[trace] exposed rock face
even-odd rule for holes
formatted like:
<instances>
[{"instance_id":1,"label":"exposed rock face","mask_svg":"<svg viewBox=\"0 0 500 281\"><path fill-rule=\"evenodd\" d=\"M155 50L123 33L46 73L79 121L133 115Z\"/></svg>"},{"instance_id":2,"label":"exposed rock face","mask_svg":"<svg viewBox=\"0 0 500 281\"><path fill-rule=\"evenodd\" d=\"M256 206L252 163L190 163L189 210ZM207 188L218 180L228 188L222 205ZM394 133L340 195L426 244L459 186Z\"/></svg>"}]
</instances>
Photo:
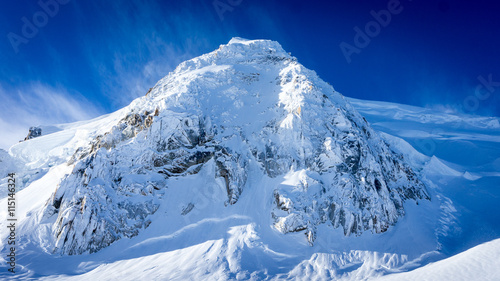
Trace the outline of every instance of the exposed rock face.
<instances>
[{"instance_id":1,"label":"exposed rock face","mask_svg":"<svg viewBox=\"0 0 500 281\"><path fill-rule=\"evenodd\" d=\"M275 203L269 211L276 229L283 233L304 232L310 244L314 242L317 226L326 223L335 228L342 228L345 235L359 235L366 231L377 233L384 232L404 214L403 202L409 200L430 199L425 187L400 155L395 154L360 115L330 86L284 51L278 43L264 40L248 41L235 39L213 52L183 63L148 92L147 96L135 100L128 108L129 114L107 133L96 138L88 145L79 149L68 164L74 166L72 174L65 178L43 212L46 221L55 221L51 229L56 241L53 251L64 254L77 254L97 251L124 237L133 237L150 224L148 217L156 211L161 203L161 190L167 188L164 180L174 177L188 177L199 172L207 162L215 163L213 174L207 181L217 181L227 191L226 205L237 204L249 181L264 177L281 180L266 196ZM182 216L188 213L194 208L191 203L182 208ZM249 174L250 167L255 167L261 172Z\"/></svg>"},{"instance_id":2,"label":"exposed rock face","mask_svg":"<svg viewBox=\"0 0 500 281\"><path fill-rule=\"evenodd\" d=\"M41 136L42 134L42 129L38 127L31 127L30 126L28 135L25 137L24 141Z\"/></svg>"}]
</instances>

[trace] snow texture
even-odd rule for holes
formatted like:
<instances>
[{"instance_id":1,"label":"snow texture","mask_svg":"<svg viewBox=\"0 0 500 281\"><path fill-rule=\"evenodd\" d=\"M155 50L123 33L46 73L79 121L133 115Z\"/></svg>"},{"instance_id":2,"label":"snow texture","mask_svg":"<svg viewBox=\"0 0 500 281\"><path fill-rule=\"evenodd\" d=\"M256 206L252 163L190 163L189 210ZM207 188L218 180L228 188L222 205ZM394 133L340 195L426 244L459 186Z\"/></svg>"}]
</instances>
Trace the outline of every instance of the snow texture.
<instances>
[{"instance_id":1,"label":"snow texture","mask_svg":"<svg viewBox=\"0 0 500 281\"><path fill-rule=\"evenodd\" d=\"M0 170L2 177L15 170L18 180L19 266L17 278L34 278L88 280L225 279L321 279L366 279L409 270L498 237L495 211L482 218L484 232L475 241L459 242L470 229L464 222L475 219L476 206L462 198L451 186L468 186L471 182L493 194L499 193L489 188L498 182L499 153L488 144L498 142L498 119L443 114L419 108L388 103L348 100L272 41L233 38L229 43L212 52L182 63L153 87L148 93L117 112L84 122L41 127L44 135L14 145L8 152L0 151ZM444 138L477 143L476 151L489 155L490 162L478 166L465 161L442 142ZM461 208L472 208L470 217L458 215L457 202ZM0 248L7 248L3 233ZM2 178L0 186L4 191L7 180ZM0 223L4 224L6 214L1 212ZM5 193L0 203L6 205ZM483 193L476 193L478 203ZM49 262L59 266L47 268Z\"/></svg>"},{"instance_id":2,"label":"snow texture","mask_svg":"<svg viewBox=\"0 0 500 281\"><path fill-rule=\"evenodd\" d=\"M53 196L47 203L40 224L50 224L55 243L48 251L71 255L97 251L124 237L131 238L151 223L149 216L159 208L161 190L165 188L164 179L195 174L211 159L215 164L215 173L206 181L215 180L225 188L227 195L226 204L235 204L250 180L246 171L253 161L260 166L261 173L258 177L284 177L285 181L272 188L276 206L271 213L275 228L282 233L303 232L311 246L316 238L316 229L319 224L327 223L335 228L342 228L345 235L360 235L365 231L376 233L384 232L404 214L403 201L408 200L430 199L425 187L401 156L393 152L360 115L343 98L313 72L304 68L276 42L262 40L248 41L234 39L216 51L180 64L175 71L164 78L144 97L136 100L128 107L126 116L105 133L97 136L88 145L78 148L67 164L74 166L72 173L62 180Z\"/></svg>"}]
</instances>

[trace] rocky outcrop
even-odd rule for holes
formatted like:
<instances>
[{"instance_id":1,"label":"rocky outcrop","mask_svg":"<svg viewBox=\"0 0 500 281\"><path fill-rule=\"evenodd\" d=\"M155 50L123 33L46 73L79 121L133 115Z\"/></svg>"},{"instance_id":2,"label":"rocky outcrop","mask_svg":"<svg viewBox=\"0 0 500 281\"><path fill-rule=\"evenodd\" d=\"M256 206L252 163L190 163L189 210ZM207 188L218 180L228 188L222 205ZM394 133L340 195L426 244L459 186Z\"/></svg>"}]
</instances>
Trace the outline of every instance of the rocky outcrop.
<instances>
[{"instance_id":1,"label":"rocky outcrop","mask_svg":"<svg viewBox=\"0 0 500 281\"><path fill-rule=\"evenodd\" d=\"M25 141L38 137L42 135L42 129L39 127L31 127L30 126L28 135L25 137L24 141Z\"/></svg>"}]
</instances>

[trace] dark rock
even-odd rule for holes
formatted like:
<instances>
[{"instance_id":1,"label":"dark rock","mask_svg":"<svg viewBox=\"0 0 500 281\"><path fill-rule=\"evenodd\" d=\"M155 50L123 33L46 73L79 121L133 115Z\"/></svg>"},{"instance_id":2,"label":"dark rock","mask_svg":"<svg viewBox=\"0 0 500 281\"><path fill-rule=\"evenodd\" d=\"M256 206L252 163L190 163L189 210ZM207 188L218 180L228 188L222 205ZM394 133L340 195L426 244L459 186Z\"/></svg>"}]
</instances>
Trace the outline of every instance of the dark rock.
<instances>
[{"instance_id":1,"label":"dark rock","mask_svg":"<svg viewBox=\"0 0 500 281\"><path fill-rule=\"evenodd\" d=\"M42 129L39 127L31 127L30 126L28 135L25 137L24 141L38 137L42 135Z\"/></svg>"}]
</instances>

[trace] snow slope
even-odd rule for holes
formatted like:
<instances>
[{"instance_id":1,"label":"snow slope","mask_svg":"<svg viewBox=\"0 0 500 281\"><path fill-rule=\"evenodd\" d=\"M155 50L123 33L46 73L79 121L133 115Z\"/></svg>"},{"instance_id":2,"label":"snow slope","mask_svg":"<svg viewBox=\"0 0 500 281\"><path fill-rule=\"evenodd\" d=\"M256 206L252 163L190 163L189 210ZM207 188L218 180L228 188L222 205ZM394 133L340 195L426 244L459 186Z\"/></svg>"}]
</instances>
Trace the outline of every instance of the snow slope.
<instances>
[{"instance_id":1,"label":"snow slope","mask_svg":"<svg viewBox=\"0 0 500 281\"><path fill-rule=\"evenodd\" d=\"M147 96L136 100L129 106L117 112L89 121L56 126L53 133L12 146L9 157L0 155L12 164L20 181L18 199L20 206L17 213L19 224L18 274L9 276L4 261L0 267L0 276L22 279L73 280L104 280L295 279L299 280L332 279L360 280L396 276L403 271L406 277L440 274L439 269L468 263L467 268L478 276L499 276L494 264L483 260L498 257L497 241L478 248L448 259L443 259L480 244L500 237L499 214L497 210L500 162L498 118L491 118L443 113L421 108L389 103L344 99L313 73L304 69L275 42L246 40L236 38L213 53L182 63L174 73L161 80ZM321 169L315 172L302 148L324 147L314 157L332 167L353 159L348 146L342 147L335 138L316 143L315 134L323 134L328 126L320 122L332 117L323 112L324 92L342 114L334 115L337 137L349 132L349 137L379 154L389 145L394 162L403 161L425 185L431 200L404 200L404 209L383 233L372 227L349 236L352 225L324 222L315 215L320 212L321 188L327 181ZM244 163L219 154L217 146L199 145L217 140L217 145L241 152L248 147L267 153L265 144L259 145L259 140L267 138L281 149L270 152L285 162L270 164L255 157ZM348 174L356 175L361 187L378 164L369 161L356 168L348 166ZM112 236L103 230L110 228L88 210L100 210L117 229ZM58 240L53 231L71 232L79 228L84 234L73 233L73 240ZM394 202L372 194L379 203L371 205L381 209ZM109 244L92 243L92 228ZM176 153L175 162L167 158L158 145ZM351 197L333 192L347 206L357 201L342 199ZM487 272L480 272L473 260L485 262ZM210 117L210 122L192 116L200 112ZM72 249L81 249L84 255L62 256L58 254L75 254ZM0 226L4 230L5 213L0 213ZM89 255L87 245L95 245L96 252ZM281 163L296 162L292 170ZM229 174L222 173L220 157L225 159L223 167ZM2 231L2 254L5 250L5 235ZM149 172L147 165L158 168L156 173ZM111 178L120 182L118 190L111 182ZM67 247L66 241L74 241L75 248ZM57 225L82 225L65 229ZM88 177L78 177L81 168ZM265 92L276 92L270 100ZM400 185L387 179L388 186ZM246 139L248 144L242 145L238 138ZM371 124L366 123L356 110Z\"/></svg>"},{"instance_id":2,"label":"snow slope","mask_svg":"<svg viewBox=\"0 0 500 281\"><path fill-rule=\"evenodd\" d=\"M379 279L381 280L455 280L459 281L476 280L492 281L500 279L500 238L489 242L485 243L446 259L422 267L409 272L389 275Z\"/></svg>"},{"instance_id":3,"label":"snow slope","mask_svg":"<svg viewBox=\"0 0 500 281\"><path fill-rule=\"evenodd\" d=\"M421 153L432 158L427 158L424 169L426 173L426 177L436 184L439 192L449 198L457 211L458 224L453 235L443 238L443 243L448 244L442 249L448 254L455 254L482 243L498 238L500 215L496 205L500 197L500 134L499 117L486 117L455 113L436 112L432 109L382 102L363 101L352 99L348 99L359 112L367 118L375 129L403 139Z\"/></svg>"}]
</instances>

